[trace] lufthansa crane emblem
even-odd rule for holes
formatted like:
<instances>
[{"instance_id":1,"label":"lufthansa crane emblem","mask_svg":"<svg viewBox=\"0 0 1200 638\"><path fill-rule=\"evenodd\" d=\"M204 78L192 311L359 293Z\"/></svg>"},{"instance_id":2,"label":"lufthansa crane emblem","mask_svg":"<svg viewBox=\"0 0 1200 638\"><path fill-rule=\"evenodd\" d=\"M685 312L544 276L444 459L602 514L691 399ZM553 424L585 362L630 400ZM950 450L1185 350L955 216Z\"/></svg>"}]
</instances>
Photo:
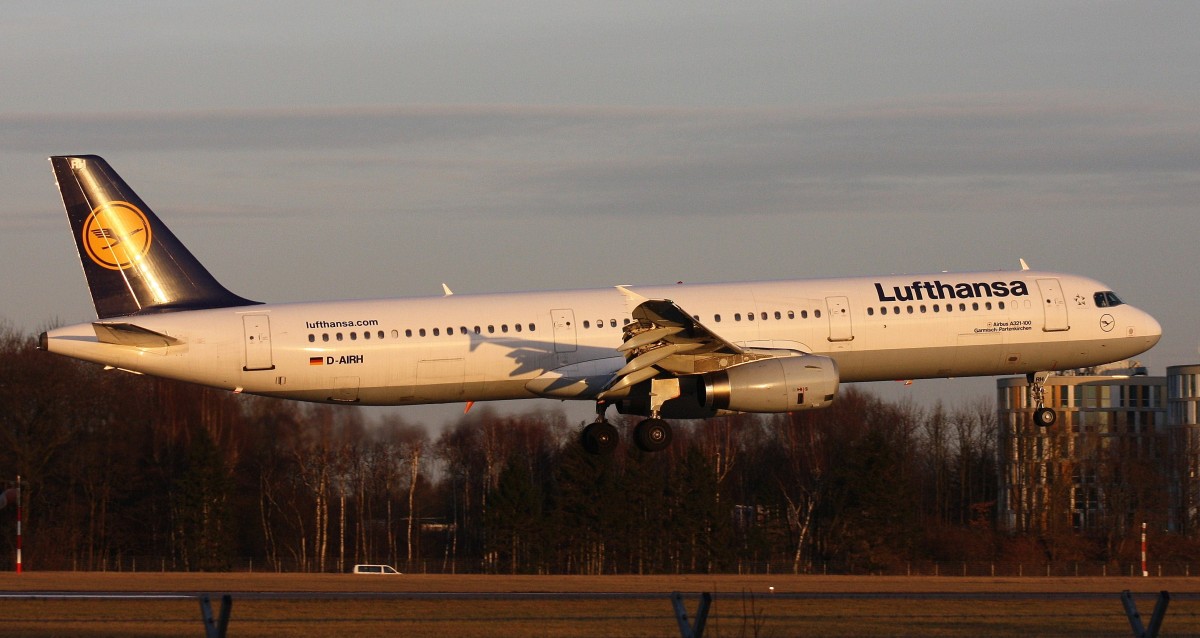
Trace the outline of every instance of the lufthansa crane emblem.
<instances>
[{"instance_id":1,"label":"lufthansa crane emblem","mask_svg":"<svg viewBox=\"0 0 1200 638\"><path fill-rule=\"evenodd\" d=\"M123 270L129 268L148 251L152 241L150 224L142 211L132 204L121 201L111 201L96 207L83 224L82 241L87 254L96 264L111 270Z\"/></svg>"}]
</instances>

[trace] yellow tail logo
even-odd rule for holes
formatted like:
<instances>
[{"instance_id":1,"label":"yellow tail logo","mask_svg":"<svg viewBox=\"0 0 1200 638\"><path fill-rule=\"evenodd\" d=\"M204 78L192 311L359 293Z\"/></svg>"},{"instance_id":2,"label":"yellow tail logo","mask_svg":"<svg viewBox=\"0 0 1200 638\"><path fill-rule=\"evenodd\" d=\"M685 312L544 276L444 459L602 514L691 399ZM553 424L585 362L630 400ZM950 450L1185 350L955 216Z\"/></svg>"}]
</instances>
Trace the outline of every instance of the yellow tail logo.
<instances>
[{"instance_id":1,"label":"yellow tail logo","mask_svg":"<svg viewBox=\"0 0 1200 638\"><path fill-rule=\"evenodd\" d=\"M89 257L97 264L107 269L122 270L129 268L149 251L152 239L152 233L146 217L136 206L124 201L112 201L99 206L92 211L83 225L83 244Z\"/></svg>"}]
</instances>

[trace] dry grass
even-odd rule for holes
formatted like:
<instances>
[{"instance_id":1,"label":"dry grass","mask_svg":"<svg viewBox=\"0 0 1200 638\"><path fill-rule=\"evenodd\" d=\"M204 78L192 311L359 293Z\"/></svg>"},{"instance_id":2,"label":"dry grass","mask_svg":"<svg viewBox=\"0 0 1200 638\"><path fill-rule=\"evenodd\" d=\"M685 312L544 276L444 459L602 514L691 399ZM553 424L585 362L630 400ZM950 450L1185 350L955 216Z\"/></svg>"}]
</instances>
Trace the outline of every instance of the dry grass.
<instances>
[{"instance_id":1,"label":"dry grass","mask_svg":"<svg viewBox=\"0 0 1200 638\"><path fill-rule=\"evenodd\" d=\"M877 635L994 636L1127 636L1131 633L1117 594L1125 588L1147 595L1165 589L1175 594L1200 593L1200 579L1063 578L841 577L785 576L675 576L535 577L421 575L392 577L296 574L33 573L0 575L0 589L7 593L43 591L110 593L146 591L231 593L234 599L230 636L595 636L678 636L667 591L682 590L690 613L694 613L701 590L725 594L714 601L707 636ZM7 601L0 636L203 636L197 600L63 600L42 598ZM488 598L472 600L425 599L254 599L249 592L472 592L495 593L566 592L664 593L661 598L637 599L572 598L549 600ZM1164 623L1163 635L1200 635L1200 600L1176 596ZM855 594L868 592L913 593L914 598L805 598L802 593ZM1005 598L1006 593L1111 593L1097 599ZM935 599L915 597L928 592L963 592L995 595L984 599ZM1138 603L1147 621L1154 601L1142 596Z\"/></svg>"}]
</instances>

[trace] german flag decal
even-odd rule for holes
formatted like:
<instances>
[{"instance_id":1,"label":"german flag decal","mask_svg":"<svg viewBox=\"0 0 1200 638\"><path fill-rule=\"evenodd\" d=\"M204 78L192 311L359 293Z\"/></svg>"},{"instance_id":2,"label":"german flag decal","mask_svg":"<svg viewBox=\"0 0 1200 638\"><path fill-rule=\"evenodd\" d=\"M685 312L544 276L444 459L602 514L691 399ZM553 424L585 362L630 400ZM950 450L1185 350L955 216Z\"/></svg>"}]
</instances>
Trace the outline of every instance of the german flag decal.
<instances>
[{"instance_id":1,"label":"german flag decal","mask_svg":"<svg viewBox=\"0 0 1200 638\"><path fill-rule=\"evenodd\" d=\"M309 364L312 366L323 365L324 361L324 357L310 357Z\"/></svg>"}]
</instances>

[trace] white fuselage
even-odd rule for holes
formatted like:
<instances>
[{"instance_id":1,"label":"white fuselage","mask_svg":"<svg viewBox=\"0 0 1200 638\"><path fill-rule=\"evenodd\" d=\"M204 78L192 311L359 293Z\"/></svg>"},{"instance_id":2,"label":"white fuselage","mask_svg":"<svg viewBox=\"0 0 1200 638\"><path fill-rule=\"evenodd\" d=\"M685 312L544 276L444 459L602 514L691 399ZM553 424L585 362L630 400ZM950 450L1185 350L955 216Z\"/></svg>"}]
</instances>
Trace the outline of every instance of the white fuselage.
<instances>
[{"instance_id":1,"label":"white fuselage","mask_svg":"<svg viewBox=\"0 0 1200 638\"><path fill-rule=\"evenodd\" d=\"M592 399L595 393L579 385L548 383L554 379L606 379L623 366L622 329L640 298L670 299L714 333L743 348L813 353L834 358L843 382L1011 374L1099 365L1133 356L1155 345L1162 332L1153 317L1130 305L1098 305L1095 294L1110 289L1092 279L1060 273L1011 271L694 285L638 286L578 291L469 295L389 300L274 304L129 316L96 323L126 323L176 339L170 346L104 344L90 322L49 331L45 345L50 351L123 369L254 394L309 400L394 405L545 397Z\"/></svg>"}]
</instances>

